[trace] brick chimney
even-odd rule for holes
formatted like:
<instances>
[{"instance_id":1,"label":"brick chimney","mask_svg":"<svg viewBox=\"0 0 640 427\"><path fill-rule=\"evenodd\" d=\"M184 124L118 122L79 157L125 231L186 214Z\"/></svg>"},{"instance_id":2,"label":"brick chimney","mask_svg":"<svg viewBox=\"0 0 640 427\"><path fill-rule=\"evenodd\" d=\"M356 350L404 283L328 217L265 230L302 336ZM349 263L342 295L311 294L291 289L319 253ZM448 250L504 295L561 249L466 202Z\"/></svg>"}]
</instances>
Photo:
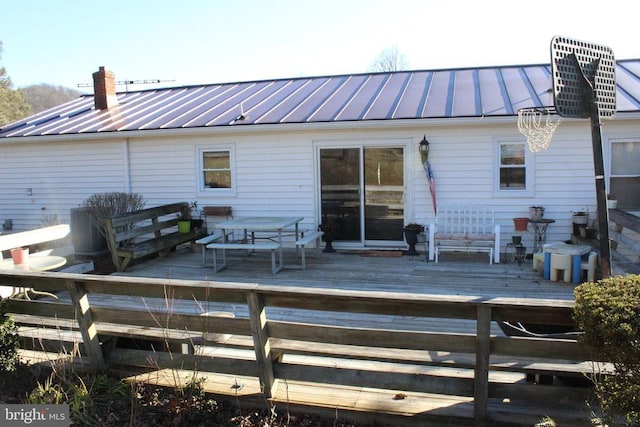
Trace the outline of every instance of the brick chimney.
<instances>
[{"instance_id":1,"label":"brick chimney","mask_svg":"<svg viewBox=\"0 0 640 427\"><path fill-rule=\"evenodd\" d=\"M115 86L115 75L113 72L106 70L104 66L100 66L97 72L93 73L94 89L94 101L96 110L100 110L107 109L118 104Z\"/></svg>"}]
</instances>

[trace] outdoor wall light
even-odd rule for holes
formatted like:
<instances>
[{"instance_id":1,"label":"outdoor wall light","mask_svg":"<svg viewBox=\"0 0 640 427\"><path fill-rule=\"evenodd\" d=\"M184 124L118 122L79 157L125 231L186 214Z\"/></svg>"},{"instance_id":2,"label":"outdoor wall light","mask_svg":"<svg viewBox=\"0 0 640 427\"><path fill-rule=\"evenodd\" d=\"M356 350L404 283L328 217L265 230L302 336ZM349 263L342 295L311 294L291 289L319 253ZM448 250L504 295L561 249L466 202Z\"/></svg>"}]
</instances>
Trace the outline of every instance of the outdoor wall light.
<instances>
[{"instance_id":1,"label":"outdoor wall light","mask_svg":"<svg viewBox=\"0 0 640 427\"><path fill-rule=\"evenodd\" d=\"M430 144L426 139L426 135L424 135L422 140L419 144L419 151L421 155L422 158L424 159L428 158L430 146Z\"/></svg>"}]
</instances>

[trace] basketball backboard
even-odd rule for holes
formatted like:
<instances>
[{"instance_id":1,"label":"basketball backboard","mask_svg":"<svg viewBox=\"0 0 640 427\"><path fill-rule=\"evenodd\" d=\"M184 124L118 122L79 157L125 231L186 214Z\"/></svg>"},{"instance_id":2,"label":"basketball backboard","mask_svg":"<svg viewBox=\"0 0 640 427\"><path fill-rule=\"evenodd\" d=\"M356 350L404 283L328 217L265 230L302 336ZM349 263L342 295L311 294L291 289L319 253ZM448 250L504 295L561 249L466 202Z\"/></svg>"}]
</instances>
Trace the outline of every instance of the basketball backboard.
<instances>
[{"instance_id":1,"label":"basketball backboard","mask_svg":"<svg viewBox=\"0 0 640 427\"><path fill-rule=\"evenodd\" d=\"M562 117L579 118L589 118L592 113L592 97L595 97L600 118L614 118L616 110L616 96L615 61L613 52L610 48L592 43L575 40L559 36L554 36L551 42L551 56L554 102L557 113Z\"/></svg>"}]
</instances>

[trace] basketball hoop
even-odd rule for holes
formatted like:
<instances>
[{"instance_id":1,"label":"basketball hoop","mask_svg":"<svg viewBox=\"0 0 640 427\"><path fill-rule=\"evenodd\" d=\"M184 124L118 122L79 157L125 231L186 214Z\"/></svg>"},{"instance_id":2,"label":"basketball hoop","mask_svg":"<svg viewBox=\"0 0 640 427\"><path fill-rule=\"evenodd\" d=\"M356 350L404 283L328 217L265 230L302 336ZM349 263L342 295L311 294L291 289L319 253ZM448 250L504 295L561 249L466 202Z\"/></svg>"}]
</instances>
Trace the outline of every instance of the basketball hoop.
<instances>
[{"instance_id":1,"label":"basketball hoop","mask_svg":"<svg viewBox=\"0 0 640 427\"><path fill-rule=\"evenodd\" d=\"M528 148L532 152L537 152L548 148L551 139L557 127L562 120L559 116L555 115L550 109L533 107L518 110L518 130L527 137Z\"/></svg>"}]
</instances>

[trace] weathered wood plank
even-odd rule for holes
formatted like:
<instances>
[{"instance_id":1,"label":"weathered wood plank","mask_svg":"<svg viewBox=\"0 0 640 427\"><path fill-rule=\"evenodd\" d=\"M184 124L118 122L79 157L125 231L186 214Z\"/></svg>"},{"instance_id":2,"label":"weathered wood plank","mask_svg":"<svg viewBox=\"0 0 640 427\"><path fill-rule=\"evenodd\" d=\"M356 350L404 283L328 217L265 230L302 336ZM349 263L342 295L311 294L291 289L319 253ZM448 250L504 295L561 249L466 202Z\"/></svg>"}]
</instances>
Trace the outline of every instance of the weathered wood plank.
<instances>
[{"instance_id":1,"label":"weathered wood plank","mask_svg":"<svg viewBox=\"0 0 640 427\"><path fill-rule=\"evenodd\" d=\"M254 292L247 293L247 303L249 307L252 335L253 336L256 361L263 392L267 398L271 398L276 380L269 341L269 334L265 303L261 295Z\"/></svg>"},{"instance_id":2,"label":"weathered wood plank","mask_svg":"<svg viewBox=\"0 0 640 427\"><path fill-rule=\"evenodd\" d=\"M74 307L76 307L76 318L83 338L83 342L88 353L93 366L100 371L104 370L106 366L98 333L93 317L86 290L80 282L67 282L67 287L72 299Z\"/></svg>"},{"instance_id":3,"label":"weathered wood plank","mask_svg":"<svg viewBox=\"0 0 640 427\"><path fill-rule=\"evenodd\" d=\"M409 332L387 329L367 329L348 327L336 327L305 324L298 324L286 322L273 322L269 321L269 337L282 339L295 340L325 344L334 344L367 347L421 350L474 353L475 336L471 335L434 333L428 332ZM318 353L323 351L319 348Z\"/></svg>"},{"instance_id":4,"label":"weathered wood plank","mask_svg":"<svg viewBox=\"0 0 640 427\"><path fill-rule=\"evenodd\" d=\"M483 422L487 416L488 392L489 360L491 351L490 340L491 306L482 306L477 308L477 316L476 353L476 362L474 372L474 418L479 422Z\"/></svg>"},{"instance_id":5,"label":"weathered wood plank","mask_svg":"<svg viewBox=\"0 0 640 427\"><path fill-rule=\"evenodd\" d=\"M130 349L115 348L108 353L107 362L112 365L121 365L127 367L140 367L150 369L182 369L185 367L198 367L197 371L252 376L258 376L258 370L255 361L219 357L212 358L199 355L186 354Z\"/></svg>"},{"instance_id":6,"label":"weathered wood plank","mask_svg":"<svg viewBox=\"0 0 640 427\"><path fill-rule=\"evenodd\" d=\"M274 372L277 378L282 378L288 381L302 381L306 382L332 384L354 387L361 387L420 392L459 396L473 396L473 371L467 369L440 367L406 365L380 362L348 361L343 359L315 358L307 358L304 365L300 363L288 363L278 362L274 363Z\"/></svg>"}]
</instances>

